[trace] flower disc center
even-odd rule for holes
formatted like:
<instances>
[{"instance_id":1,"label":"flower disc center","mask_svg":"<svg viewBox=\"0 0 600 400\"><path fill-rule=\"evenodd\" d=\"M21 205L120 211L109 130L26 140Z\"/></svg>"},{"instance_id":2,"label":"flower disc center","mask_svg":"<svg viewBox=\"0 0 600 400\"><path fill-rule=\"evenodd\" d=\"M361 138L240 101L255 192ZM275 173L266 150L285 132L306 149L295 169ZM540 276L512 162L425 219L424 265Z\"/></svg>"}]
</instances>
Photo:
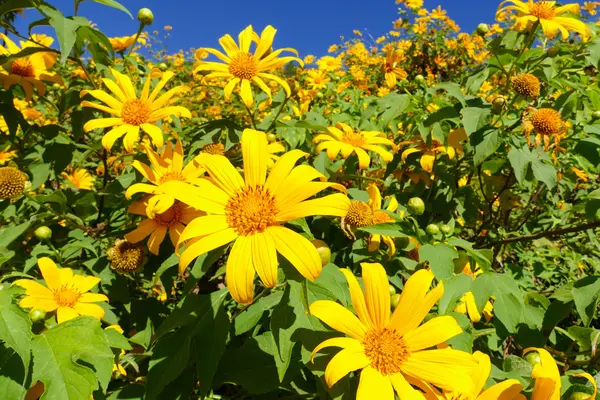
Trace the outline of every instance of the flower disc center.
<instances>
[{"instance_id":1,"label":"flower disc center","mask_svg":"<svg viewBox=\"0 0 600 400\"><path fill-rule=\"evenodd\" d=\"M276 204L275 197L266 189L261 185L254 187L246 187L240 192L230 198L225 208L225 213L228 225L234 229L238 235L245 236L263 232L266 228L277 224L275 217L278 212Z\"/></svg>"},{"instance_id":2,"label":"flower disc center","mask_svg":"<svg viewBox=\"0 0 600 400\"><path fill-rule=\"evenodd\" d=\"M229 72L237 78L249 80L258 75L258 62L256 58L252 55L248 53L241 52L234 56L231 60L229 67Z\"/></svg>"},{"instance_id":3,"label":"flower disc center","mask_svg":"<svg viewBox=\"0 0 600 400\"><path fill-rule=\"evenodd\" d=\"M57 304L61 307L67 307L71 308L75 306L81 294L77 291L64 286L54 292L54 297Z\"/></svg>"},{"instance_id":4,"label":"flower disc center","mask_svg":"<svg viewBox=\"0 0 600 400\"><path fill-rule=\"evenodd\" d=\"M35 77L35 68L31 62L26 58L21 58L23 59L18 59L13 62L11 66L11 73L23 77L28 77L30 78Z\"/></svg>"},{"instance_id":5,"label":"flower disc center","mask_svg":"<svg viewBox=\"0 0 600 400\"><path fill-rule=\"evenodd\" d=\"M378 371L385 376L392 375L399 372L402 362L408 358L409 351L402 337L392 328L385 328L381 329L372 329L367 332L363 340L364 352L371 362L370 366Z\"/></svg>"},{"instance_id":6,"label":"flower disc center","mask_svg":"<svg viewBox=\"0 0 600 400\"><path fill-rule=\"evenodd\" d=\"M536 3L531 7L530 12L531 14L539 19L549 20L553 19L555 15L554 6L549 2L541 1L543 2Z\"/></svg>"},{"instance_id":7,"label":"flower disc center","mask_svg":"<svg viewBox=\"0 0 600 400\"><path fill-rule=\"evenodd\" d=\"M374 224L374 214L372 209L367 203L360 201L351 201L351 203L347 213L345 217L345 222L349 225L356 227L364 227L369 226Z\"/></svg>"},{"instance_id":8,"label":"flower disc center","mask_svg":"<svg viewBox=\"0 0 600 400\"><path fill-rule=\"evenodd\" d=\"M355 147L361 147L367 144L367 140L366 139L362 133L356 130L350 133L345 131L341 138L341 141L349 144Z\"/></svg>"},{"instance_id":9,"label":"flower disc center","mask_svg":"<svg viewBox=\"0 0 600 400\"><path fill-rule=\"evenodd\" d=\"M534 113L531 117L530 121L535 131L540 134L545 135L554 135L561 134L564 129L564 124L562 120L559 112L553 109L547 108L541 108Z\"/></svg>"},{"instance_id":10,"label":"flower disc center","mask_svg":"<svg viewBox=\"0 0 600 400\"><path fill-rule=\"evenodd\" d=\"M122 107L121 116L125 123L131 125L138 126L149 121L150 117L151 111L150 107L144 102L138 99L132 99L125 102Z\"/></svg>"},{"instance_id":11,"label":"flower disc center","mask_svg":"<svg viewBox=\"0 0 600 400\"><path fill-rule=\"evenodd\" d=\"M0 199L8 199L20 195L24 191L25 187L26 178L17 168L11 167L2 167L0 170Z\"/></svg>"},{"instance_id":12,"label":"flower disc center","mask_svg":"<svg viewBox=\"0 0 600 400\"><path fill-rule=\"evenodd\" d=\"M170 227L173 223L180 222L183 210L182 209L182 204L177 200L168 210L161 214L156 214L154 220L157 224Z\"/></svg>"}]
</instances>

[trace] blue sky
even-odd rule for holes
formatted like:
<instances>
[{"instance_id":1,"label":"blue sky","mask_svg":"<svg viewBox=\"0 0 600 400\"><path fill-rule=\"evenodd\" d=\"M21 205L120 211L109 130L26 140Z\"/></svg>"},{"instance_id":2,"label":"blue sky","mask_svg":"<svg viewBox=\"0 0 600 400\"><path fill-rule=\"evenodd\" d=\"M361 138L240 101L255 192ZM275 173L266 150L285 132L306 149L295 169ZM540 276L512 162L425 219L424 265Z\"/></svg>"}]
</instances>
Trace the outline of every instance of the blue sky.
<instances>
[{"instance_id":1,"label":"blue sky","mask_svg":"<svg viewBox=\"0 0 600 400\"><path fill-rule=\"evenodd\" d=\"M152 29L162 30L165 25L171 25L173 29L167 45L170 51L202 47L219 47L218 38L227 33L236 34L250 23L258 30L271 23L278 31L275 40L275 47L294 47L303 56L310 54L324 55L331 44L339 43L341 34L349 38L353 29L366 30L375 38L388 31L393 20L397 18L397 6L394 0L311 0L293 1L271 0L221 0L217 1L195 0L121 0L134 16L140 7L149 7L154 11L155 19ZM464 31L471 31L481 22L492 23L499 0L425 0L425 8L434 9L438 4L448 11L448 15L456 21ZM101 30L109 36L121 36L134 34L137 28L137 21L131 20L125 13L88 0L81 5L79 14L95 22ZM72 15L73 0L47 0L67 15ZM36 19L33 11L28 11L24 19L16 26L26 34L28 23Z\"/></svg>"}]
</instances>

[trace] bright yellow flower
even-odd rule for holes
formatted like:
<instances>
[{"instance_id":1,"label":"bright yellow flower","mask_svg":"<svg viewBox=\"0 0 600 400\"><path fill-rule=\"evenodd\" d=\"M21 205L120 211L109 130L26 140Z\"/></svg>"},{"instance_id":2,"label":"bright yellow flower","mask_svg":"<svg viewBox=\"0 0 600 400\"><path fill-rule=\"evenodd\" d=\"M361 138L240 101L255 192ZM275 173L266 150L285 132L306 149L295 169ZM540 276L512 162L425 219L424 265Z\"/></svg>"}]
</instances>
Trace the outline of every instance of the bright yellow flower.
<instances>
[{"instance_id":1,"label":"bright yellow flower","mask_svg":"<svg viewBox=\"0 0 600 400\"><path fill-rule=\"evenodd\" d=\"M80 168L76 169L71 168L66 172L62 172L61 176L65 179L74 187L78 189L85 190L93 190L95 185L94 182L94 177L85 169Z\"/></svg>"},{"instance_id":2,"label":"bright yellow flower","mask_svg":"<svg viewBox=\"0 0 600 400\"><path fill-rule=\"evenodd\" d=\"M268 157L267 162L267 166L270 170L274 165L279 159L281 157L276 154L278 153L284 153L286 150L284 145L280 142L278 142L268 143L267 148Z\"/></svg>"},{"instance_id":3,"label":"bright yellow flower","mask_svg":"<svg viewBox=\"0 0 600 400\"><path fill-rule=\"evenodd\" d=\"M334 356L328 364L325 373L325 381L330 387L349 372L362 369L356 400L394 400L394 389L402 399L417 399L421 396L411 385L430 384L447 391L471 392L474 386L471 376L479 364L471 354L449 348L441 349L430 349L463 332L452 316L435 317L420 325L430 310L443 294L443 283L439 283L437 287L429 291L434 276L429 270L420 270L410 277L406 283L397 307L390 318L390 297L388 291L389 284L385 269L379 264L362 263L362 277L365 290L364 294L356 278L348 269L342 269L350 288L352 303L358 317L338 303L328 300L317 300L310 305L310 313L332 328L349 336L329 339L318 345L313 351L313 355L327 347L342 347L341 351Z\"/></svg>"},{"instance_id":4,"label":"bright yellow flower","mask_svg":"<svg viewBox=\"0 0 600 400\"><path fill-rule=\"evenodd\" d=\"M170 141L161 152L157 154L151 147L146 147L146 154L150 162L149 166L137 160L133 161L132 166L145 178L150 182L148 183L137 183L130 186L125 193L125 198L130 199L135 193L145 193L154 195L147 202L146 214L152 218L156 214L164 213L175 204L175 198L167 194L156 194L161 185L170 181L179 181L194 184L205 171L197 168L193 161L184 166L184 156L181 142L178 140L174 146Z\"/></svg>"},{"instance_id":5,"label":"bright yellow flower","mask_svg":"<svg viewBox=\"0 0 600 400\"><path fill-rule=\"evenodd\" d=\"M527 2L518 0L505 0L499 6L497 14L497 18L508 11L517 11L518 13L515 24L513 28L519 31L529 29L534 23L539 22L546 37L552 39L560 32L563 40L567 39L570 31L578 32L586 40L590 34L589 28L583 22L571 17L561 16L566 13L573 13L578 14L580 9L580 5L575 3L568 4L556 7L556 1L540 1L528 0ZM502 7L507 3L512 3L513 5Z\"/></svg>"},{"instance_id":6,"label":"bright yellow flower","mask_svg":"<svg viewBox=\"0 0 600 400\"><path fill-rule=\"evenodd\" d=\"M32 100L33 92L33 85L37 89L38 95L43 96L46 91L46 87L42 81L48 81L64 85L63 81L58 73L47 71L54 66L58 54L50 52L40 52L19 58L0 67L0 82L4 84L4 89L7 90L15 84L20 84L25 92L27 101ZM27 48L38 48L39 46L29 41L25 42L21 40L21 49L11 40L5 35L0 33L0 39L3 40L5 47L0 46L0 55L8 55L16 54ZM33 35L32 39L46 46L50 46L54 40L49 37L42 37Z\"/></svg>"},{"instance_id":7,"label":"bright yellow flower","mask_svg":"<svg viewBox=\"0 0 600 400\"><path fill-rule=\"evenodd\" d=\"M387 85L390 89L396 87L397 79L404 80L407 78L408 74L404 69L399 66L399 64L402 59L402 53L398 51L393 51L387 53L383 63L383 69L385 76L385 80Z\"/></svg>"},{"instance_id":8,"label":"bright yellow flower","mask_svg":"<svg viewBox=\"0 0 600 400\"><path fill-rule=\"evenodd\" d=\"M366 188L370 198L369 203L373 211L373 224L391 223L395 221L389 214L381 210L383 200L380 192L378 188L375 184L371 184ZM380 242L383 241L388 247L388 257L392 257L396 252L396 250L394 238L389 236L376 234L371 234L369 238L368 250L371 252L376 251L380 246ZM398 209L398 202L394 196L390 196L390 201L386 209L386 210L393 213Z\"/></svg>"},{"instance_id":9,"label":"bright yellow flower","mask_svg":"<svg viewBox=\"0 0 600 400\"><path fill-rule=\"evenodd\" d=\"M272 51L273 42L276 30L270 25L265 28L259 37L250 25L239 34L239 48L232 37L228 34L220 38L219 42L225 51L226 55L216 49L206 48L200 49L196 53L205 51L218 57L224 63L203 61L197 57L198 62L194 65L194 73L201 71L213 71L205 78L226 78L228 82L224 89L224 98L229 100L235 87L239 84L240 88L240 95L245 105L250 108L254 103L251 83L255 84L271 98L271 91L263 79L274 81L282 87L288 96L292 93L286 81L269 72L282 66L294 60L303 66L303 62L297 57L288 56L278 57L282 52L287 51L297 54L296 50L289 48L284 48ZM250 47L253 41L257 43L254 54L250 54Z\"/></svg>"},{"instance_id":10,"label":"bright yellow flower","mask_svg":"<svg viewBox=\"0 0 600 400\"><path fill-rule=\"evenodd\" d=\"M150 236L147 245L151 253L158 255L160 246L166 235L168 233L173 246L177 245L180 236L186 225L196 218L205 214L204 212L198 211L176 200L173 205L164 212L160 213L154 213L153 217L146 219L139 224L137 228L123 237L130 243L137 243ZM133 202L127 212L143 216L147 216L146 210L148 206L148 199L151 196L146 196L145 200Z\"/></svg>"},{"instance_id":11,"label":"bright yellow flower","mask_svg":"<svg viewBox=\"0 0 600 400\"><path fill-rule=\"evenodd\" d=\"M509 379L494 385L483 391L483 389L491 371L491 364L489 356L477 350L473 355L479 363L479 367L474 370L472 376L474 385L472 393L460 393L448 391L441 392L429 385L423 387L426 400L457 400L461 399L484 400L525 400L525 397L520 393L524 387L515 379Z\"/></svg>"},{"instance_id":12,"label":"bright yellow flower","mask_svg":"<svg viewBox=\"0 0 600 400\"><path fill-rule=\"evenodd\" d=\"M538 352L540 357L540 363L533 366L532 376L535 380L533 394L530 400L559 400L561 395L561 378L556 362L547 350L540 348L529 348L524 350L524 355L532 351Z\"/></svg>"},{"instance_id":13,"label":"bright yellow flower","mask_svg":"<svg viewBox=\"0 0 600 400\"><path fill-rule=\"evenodd\" d=\"M308 55L304 57L303 61L305 65L310 64L312 64L314 62L315 56L313 55Z\"/></svg>"},{"instance_id":14,"label":"bright yellow flower","mask_svg":"<svg viewBox=\"0 0 600 400\"><path fill-rule=\"evenodd\" d=\"M131 36L116 37L108 38L115 52L122 52L128 49L134 42L136 38L135 34ZM138 38L137 42L142 44L146 44L146 40L145 35L141 34Z\"/></svg>"},{"instance_id":15,"label":"bright yellow flower","mask_svg":"<svg viewBox=\"0 0 600 400\"><path fill-rule=\"evenodd\" d=\"M57 323L61 323L81 315L91 316L100 319L104 316L104 309L95 303L109 301L105 295L96 293L89 293L89 291L100 282L100 278L81 275L74 275L72 269L68 268L59 269L50 258L43 257L38 259L38 265L45 282L45 286L33 280L27 279L16 280L13 284L26 289L26 296L18 303L21 307L26 308L41 309L47 312L56 311Z\"/></svg>"},{"instance_id":16,"label":"bright yellow flower","mask_svg":"<svg viewBox=\"0 0 600 400\"><path fill-rule=\"evenodd\" d=\"M432 172L437 152L438 153L446 153L450 159L454 158L457 151L462 153L462 146L460 142L467 139L465 129L461 128L451 132L448 137L448 146L444 146L436 139L432 139L431 145L428 145L420 136L415 140L402 142L398 145L410 144L414 144L418 147L407 148L402 154L401 157L403 162L406 162L407 157L411 154L416 153L423 153L420 158L421 167L426 171L430 173Z\"/></svg>"},{"instance_id":17,"label":"bright yellow flower","mask_svg":"<svg viewBox=\"0 0 600 400\"><path fill-rule=\"evenodd\" d=\"M347 159L353 152L357 155L359 162L359 168L364 169L368 167L371 160L367 151L372 151L380 155L383 161L388 164L393 158L393 154L381 146L393 146L393 142L385 137L384 133L373 131L361 131L354 129L342 122L338 122L335 127L328 127L328 134L319 134L314 137L313 141L319 144L316 151L319 152L326 149L328 158L333 161L341 151L342 158Z\"/></svg>"},{"instance_id":18,"label":"bright yellow flower","mask_svg":"<svg viewBox=\"0 0 600 400\"><path fill-rule=\"evenodd\" d=\"M81 105L85 107L91 107L112 115L113 117L90 120L84 126L84 131L88 132L95 129L113 127L102 139L102 144L105 149L110 150L117 139L125 135L123 142L126 150L131 153L139 138L140 128L149 135L154 145L158 148L162 147L164 143L162 130L153 123L173 115L191 118L190 112L187 108L179 106L166 106L173 97L182 90L182 86L174 87L158 98L159 93L173 76L173 72L166 72L150 94L150 87L151 79L147 77L139 98L129 77L111 68L112 75L116 80L103 79L104 84L117 98L102 90L82 90L81 96L89 94L107 105L101 105L84 100Z\"/></svg>"},{"instance_id":19,"label":"bright yellow flower","mask_svg":"<svg viewBox=\"0 0 600 400\"><path fill-rule=\"evenodd\" d=\"M2 150L0 150L0 165L3 165L8 162L17 155L17 151L15 150L10 150L11 146L12 145L8 145L7 147Z\"/></svg>"},{"instance_id":20,"label":"bright yellow flower","mask_svg":"<svg viewBox=\"0 0 600 400\"><path fill-rule=\"evenodd\" d=\"M317 60L318 69L325 72L333 72L339 70L341 67L342 61L340 57L325 56Z\"/></svg>"},{"instance_id":21,"label":"bright yellow flower","mask_svg":"<svg viewBox=\"0 0 600 400\"><path fill-rule=\"evenodd\" d=\"M21 195L25 189L28 178L29 177L19 170L19 169L12 166L7 166L5 167L0 167L0 199L12 199Z\"/></svg>"},{"instance_id":22,"label":"bright yellow flower","mask_svg":"<svg viewBox=\"0 0 600 400\"><path fill-rule=\"evenodd\" d=\"M454 311L463 314L468 315L471 321L475 323L480 321L482 316L478 309L474 296L472 292L467 292L460 300ZM474 271L472 270L469 261L462 270L462 274L469 276L474 280L478 276L484 272L477 265ZM488 322L493 317L493 306L491 302L487 301L482 312Z\"/></svg>"},{"instance_id":23,"label":"bright yellow flower","mask_svg":"<svg viewBox=\"0 0 600 400\"><path fill-rule=\"evenodd\" d=\"M196 159L199 165L206 170L211 179L202 179L194 186L181 182L173 181L164 184L163 190L185 204L211 214L197 218L188 225L181 235L179 244L188 243L180 258L179 269L182 273L194 258L211 250L229 243L234 243L226 264L226 282L232 297L237 301L245 304L253 302L254 278L256 272L268 288L277 284L277 252L287 259L305 277L312 280L319 276L322 268L320 259L316 249L309 240L282 225L288 221L315 215L344 216L350 202L345 194L339 193L311 200L305 200L329 187L345 191L342 185L325 182L325 177L315 169L307 165L294 166L296 162L307 154L299 150L293 150L283 155L267 175L267 140L264 132L247 129L243 131L241 143L244 167L243 178L226 157L201 153ZM318 178L321 182L312 182Z\"/></svg>"},{"instance_id":24,"label":"bright yellow flower","mask_svg":"<svg viewBox=\"0 0 600 400\"><path fill-rule=\"evenodd\" d=\"M324 71L312 69L306 71L308 75L306 81L310 89L316 90L321 89L327 89L327 84L330 80Z\"/></svg>"}]
</instances>

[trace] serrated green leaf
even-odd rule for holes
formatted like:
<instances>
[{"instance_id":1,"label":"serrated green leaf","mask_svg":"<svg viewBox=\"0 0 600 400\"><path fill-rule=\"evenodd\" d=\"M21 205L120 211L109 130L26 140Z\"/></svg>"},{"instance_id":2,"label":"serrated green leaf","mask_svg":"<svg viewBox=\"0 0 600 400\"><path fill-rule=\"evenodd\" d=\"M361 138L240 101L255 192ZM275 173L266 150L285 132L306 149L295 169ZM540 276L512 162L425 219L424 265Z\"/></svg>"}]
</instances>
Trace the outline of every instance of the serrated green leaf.
<instances>
[{"instance_id":1,"label":"serrated green leaf","mask_svg":"<svg viewBox=\"0 0 600 400\"><path fill-rule=\"evenodd\" d=\"M571 290L576 309L582 320L585 326L589 326L593 318L595 317L598 304L600 300L600 276L588 276L574 283L574 284Z\"/></svg>"},{"instance_id":2,"label":"serrated green leaf","mask_svg":"<svg viewBox=\"0 0 600 400\"><path fill-rule=\"evenodd\" d=\"M454 268L453 260L458 257L458 252L452 247L446 244L441 243L435 245L427 244L419 248L419 258L421 262L428 261L431 269L437 279L443 279L452 276Z\"/></svg>"},{"instance_id":3,"label":"serrated green leaf","mask_svg":"<svg viewBox=\"0 0 600 400\"><path fill-rule=\"evenodd\" d=\"M31 331L32 324L28 315L15 304L13 302L12 291L6 289L0 290L0 340L13 349L20 357L25 368L29 367L31 347L31 342L33 335Z\"/></svg>"}]
</instances>

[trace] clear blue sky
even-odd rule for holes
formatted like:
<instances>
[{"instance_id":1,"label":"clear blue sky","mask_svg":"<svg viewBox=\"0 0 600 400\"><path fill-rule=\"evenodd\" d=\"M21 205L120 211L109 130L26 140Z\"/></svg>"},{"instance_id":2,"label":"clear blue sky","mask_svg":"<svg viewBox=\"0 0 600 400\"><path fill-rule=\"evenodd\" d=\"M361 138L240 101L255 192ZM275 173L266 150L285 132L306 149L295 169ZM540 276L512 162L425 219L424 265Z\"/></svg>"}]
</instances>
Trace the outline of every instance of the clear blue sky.
<instances>
[{"instance_id":1,"label":"clear blue sky","mask_svg":"<svg viewBox=\"0 0 600 400\"><path fill-rule=\"evenodd\" d=\"M135 17L139 8L148 7L154 11L155 20L151 30L157 29L161 32L164 25L172 25L171 37L167 43L170 51L203 47L219 47L218 38L227 33L236 34L250 23L258 31L270 23L278 30L275 40L275 47L294 47L303 56L310 54L325 55L329 45L339 43L339 36L351 37L353 29L366 30L376 37L388 31L393 20L397 19L397 6L394 0L304 0L295 1L269 0L121 0L122 4L128 8ZM492 23L499 0L425 0L425 7L431 9L441 5L464 31L472 31L481 22ZM99 28L109 36L122 36L134 34L137 28L137 21L131 20L125 13L88 0L81 5L79 14L86 17L97 24ZM47 0L68 16L73 12L73 0ZM28 23L36 19L35 13L29 9L23 21L16 26L25 34ZM33 32L45 32L37 27Z\"/></svg>"}]
</instances>

